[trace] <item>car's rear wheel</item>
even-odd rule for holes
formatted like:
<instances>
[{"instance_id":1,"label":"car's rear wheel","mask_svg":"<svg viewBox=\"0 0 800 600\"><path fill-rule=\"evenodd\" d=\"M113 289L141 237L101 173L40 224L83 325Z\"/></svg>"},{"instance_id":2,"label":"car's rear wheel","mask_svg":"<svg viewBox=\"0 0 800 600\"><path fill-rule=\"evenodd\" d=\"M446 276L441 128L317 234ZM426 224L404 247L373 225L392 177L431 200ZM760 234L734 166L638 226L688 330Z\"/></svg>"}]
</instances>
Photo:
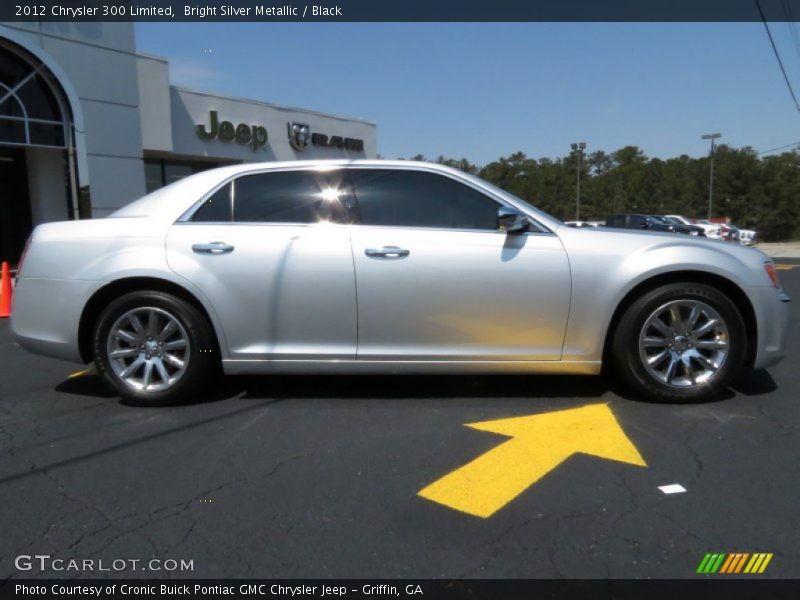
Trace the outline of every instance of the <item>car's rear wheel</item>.
<instances>
[{"instance_id":1,"label":"car's rear wheel","mask_svg":"<svg viewBox=\"0 0 800 600\"><path fill-rule=\"evenodd\" d=\"M205 317L194 306L180 298L158 291L140 291L126 294L111 302L98 318L93 343L95 364L102 379L128 403L136 405L159 405L176 403L189 399L218 371L219 361L213 330Z\"/></svg>"},{"instance_id":2,"label":"car's rear wheel","mask_svg":"<svg viewBox=\"0 0 800 600\"><path fill-rule=\"evenodd\" d=\"M663 285L644 294L630 305L620 320L612 341L612 358L615 370L632 391L649 400L664 402L699 402L717 397L726 389L741 366L744 358L746 329L741 315L735 304L716 288L703 284L686 282Z\"/></svg>"}]
</instances>

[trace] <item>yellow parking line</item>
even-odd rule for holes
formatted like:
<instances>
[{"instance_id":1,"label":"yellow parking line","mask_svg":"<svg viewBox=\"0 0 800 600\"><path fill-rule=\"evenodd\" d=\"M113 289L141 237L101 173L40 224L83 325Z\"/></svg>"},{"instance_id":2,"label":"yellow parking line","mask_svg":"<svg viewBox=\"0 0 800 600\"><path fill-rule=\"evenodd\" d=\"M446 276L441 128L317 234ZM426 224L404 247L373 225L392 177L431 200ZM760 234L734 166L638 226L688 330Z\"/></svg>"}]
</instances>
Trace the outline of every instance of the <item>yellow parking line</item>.
<instances>
[{"instance_id":1,"label":"yellow parking line","mask_svg":"<svg viewBox=\"0 0 800 600\"><path fill-rule=\"evenodd\" d=\"M789 270L800 267L800 265L794 264L776 264L775 267L778 270Z\"/></svg>"},{"instance_id":2,"label":"yellow parking line","mask_svg":"<svg viewBox=\"0 0 800 600\"><path fill-rule=\"evenodd\" d=\"M81 370L75 372L68 375L68 379L76 378L82 376L92 374L96 374L96 368L92 363L88 368Z\"/></svg>"}]
</instances>

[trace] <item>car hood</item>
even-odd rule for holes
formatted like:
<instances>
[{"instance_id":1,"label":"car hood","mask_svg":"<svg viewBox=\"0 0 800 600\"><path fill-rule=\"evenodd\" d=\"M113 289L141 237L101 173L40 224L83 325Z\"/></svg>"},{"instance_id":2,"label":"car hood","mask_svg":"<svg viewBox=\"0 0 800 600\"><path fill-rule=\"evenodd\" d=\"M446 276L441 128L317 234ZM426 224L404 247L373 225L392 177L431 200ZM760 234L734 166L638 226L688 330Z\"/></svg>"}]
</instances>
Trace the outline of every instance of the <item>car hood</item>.
<instances>
[{"instance_id":1,"label":"car hood","mask_svg":"<svg viewBox=\"0 0 800 600\"><path fill-rule=\"evenodd\" d=\"M624 263L643 265L656 271L683 270L702 270L736 278L743 285L770 285L762 264L772 259L758 249L719 240L664 232L603 228L573 228L560 226L556 231L570 257L584 258L600 265L604 263L609 266Z\"/></svg>"}]
</instances>

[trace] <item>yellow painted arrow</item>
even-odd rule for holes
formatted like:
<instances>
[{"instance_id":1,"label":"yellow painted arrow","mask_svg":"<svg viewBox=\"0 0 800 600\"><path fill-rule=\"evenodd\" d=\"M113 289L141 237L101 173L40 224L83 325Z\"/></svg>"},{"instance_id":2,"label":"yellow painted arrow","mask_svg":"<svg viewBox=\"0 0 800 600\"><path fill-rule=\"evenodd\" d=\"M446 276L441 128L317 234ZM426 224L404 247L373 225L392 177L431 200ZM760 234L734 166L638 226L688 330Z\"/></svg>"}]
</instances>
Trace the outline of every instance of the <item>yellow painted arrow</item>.
<instances>
[{"instance_id":1,"label":"yellow painted arrow","mask_svg":"<svg viewBox=\"0 0 800 600\"><path fill-rule=\"evenodd\" d=\"M634 445L627 437L607 404L593 404L578 408L526 416L467 424L466 426L507 436L512 438L429 485L418 493L422 497L466 513L484 518L492 515L572 455L578 452L645 467L645 462Z\"/></svg>"}]
</instances>

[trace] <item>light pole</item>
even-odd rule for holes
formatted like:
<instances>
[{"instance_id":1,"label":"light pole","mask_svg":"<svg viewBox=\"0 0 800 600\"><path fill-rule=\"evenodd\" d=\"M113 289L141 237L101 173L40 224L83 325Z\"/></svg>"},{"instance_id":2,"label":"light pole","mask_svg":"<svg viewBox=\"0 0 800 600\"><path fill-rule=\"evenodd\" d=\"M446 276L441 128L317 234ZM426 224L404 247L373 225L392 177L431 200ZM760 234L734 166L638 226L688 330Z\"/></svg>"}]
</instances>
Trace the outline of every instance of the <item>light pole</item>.
<instances>
[{"instance_id":1,"label":"light pole","mask_svg":"<svg viewBox=\"0 0 800 600\"><path fill-rule=\"evenodd\" d=\"M715 139L721 138L721 133L714 133L712 134L705 134L701 136L701 139L710 140L710 164L709 187L708 214L708 219L712 219L713 197L713 185L714 163L714 157Z\"/></svg>"},{"instance_id":2,"label":"light pole","mask_svg":"<svg viewBox=\"0 0 800 600\"><path fill-rule=\"evenodd\" d=\"M580 181L581 167L583 151L586 147L586 142L579 142L577 143L572 143L570 148L574 151L578 151L577 171L576 190L576 221L580 221Z\"/></svg>"}]
</instances>

